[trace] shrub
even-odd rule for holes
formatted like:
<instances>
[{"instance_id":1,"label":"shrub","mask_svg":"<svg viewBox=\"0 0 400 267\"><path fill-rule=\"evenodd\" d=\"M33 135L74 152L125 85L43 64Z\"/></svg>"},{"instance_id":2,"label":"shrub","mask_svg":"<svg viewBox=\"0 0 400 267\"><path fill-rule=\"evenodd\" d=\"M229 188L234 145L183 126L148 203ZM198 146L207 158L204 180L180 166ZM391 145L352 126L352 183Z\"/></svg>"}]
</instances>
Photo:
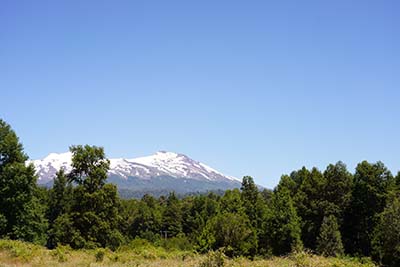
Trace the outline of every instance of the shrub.
<instances>
[{"instance_id":1,"label":"shrub","mask_svg":"<svg viewBox=\"0 0 400 267\"><path fill-rule=\"evenodd\" d=\"M105 252L105 250L103 249L97 249L95 254L96 262L102 262L104 258Z\"/></svg>"},{"instance_id":2,"label":"shrub","mask_svg":"<svg viewBox=\"0 0 400 267\"><path fill-rule=\"evenodd\" d=\"M70 247L68 246L64 246L60 245L55 248L55 249L51 251L51 255L54 256L52 257L58 260L58 262L66 262L67 260L67 255L71 253L69 253Z\"/></svg>"},{"instance_id":3,"label":"shrub","mask_svg":"<svg viewBox=\"0 0 400 267\"><path fill-rule=\"evenodd\" d=\"M200 267L223 267L225 264L225 259L226 257L223 249L219 249L216 251L211 251L207 254L206 259L201 262L199 266Z\"/></svg>"}]
</instances>

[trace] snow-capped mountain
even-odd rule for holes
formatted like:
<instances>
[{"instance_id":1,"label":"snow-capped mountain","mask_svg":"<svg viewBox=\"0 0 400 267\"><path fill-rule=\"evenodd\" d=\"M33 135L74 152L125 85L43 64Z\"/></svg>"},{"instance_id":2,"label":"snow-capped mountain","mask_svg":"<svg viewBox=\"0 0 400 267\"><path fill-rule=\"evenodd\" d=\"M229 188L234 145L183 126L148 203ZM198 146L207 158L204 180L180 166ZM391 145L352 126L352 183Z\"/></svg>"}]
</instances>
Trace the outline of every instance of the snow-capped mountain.
<instances>
[{"instance_id":1,"label":"snow-capped mountain","mask_svg":"<svg viewBox=\"0 0 400 267\"><path fill-rule=\"evenodd\" d=\"M173 190L181 193L198 192L211 190L235 188L240 186L240 181L233 177L227 176L204 164L194 160L185 155L171 152L160 151L150 156L128 159L120 158L110 159L109 181L117 184L120 189L125 189L148 192L157 191L169 191ZM65 153L52 153L43 159L30 161L34 164L38 177L38 184L48 184L53 180L57 171L62 168L67 172L71 171L71 152Z\"/></svg>"}]
</instances>

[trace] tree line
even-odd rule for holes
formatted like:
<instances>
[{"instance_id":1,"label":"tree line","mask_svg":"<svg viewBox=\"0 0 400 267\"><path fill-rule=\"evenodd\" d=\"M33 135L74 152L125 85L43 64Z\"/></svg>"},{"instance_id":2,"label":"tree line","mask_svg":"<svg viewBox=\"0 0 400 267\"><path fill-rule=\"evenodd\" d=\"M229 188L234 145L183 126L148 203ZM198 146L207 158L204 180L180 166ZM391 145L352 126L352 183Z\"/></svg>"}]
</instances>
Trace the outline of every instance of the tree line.
<instances>
[{"instance_id":1,"label":"tree line","mask_svg":"<svg viewBox=\"0 0 400 267\"><path fill-rule=\"evenodd\" d=\"M146 195L139 200L135 199L126 200L119 197L115 185L106 183L109 162L103 148L94 146L71 146L72 158L72 172L66 173L62 170L58 171L51 189L38 187L34 166L24 164L28 158L16 134L6 122L0 119L0 237L23 240L46 245L49 249L61 245L68 245L75 249L102 247L116 249L121 245L138 238L157 244L183 249L193 249L201 253L223 248L225 254L231 257L278 256L305 249L326 256L337 256L348 255L362 257L370 257L386 266L400 266L400 172L394 177L382 162L371 163L364 161L358 164L353 175L343 162L331 164L324 170L302 168L282 177L274 190L259 190L251 177L245 175L240 189L227 190L222 196L213 193L179 198L172 192L158 198Z\"/></svg>"}]
</instances>

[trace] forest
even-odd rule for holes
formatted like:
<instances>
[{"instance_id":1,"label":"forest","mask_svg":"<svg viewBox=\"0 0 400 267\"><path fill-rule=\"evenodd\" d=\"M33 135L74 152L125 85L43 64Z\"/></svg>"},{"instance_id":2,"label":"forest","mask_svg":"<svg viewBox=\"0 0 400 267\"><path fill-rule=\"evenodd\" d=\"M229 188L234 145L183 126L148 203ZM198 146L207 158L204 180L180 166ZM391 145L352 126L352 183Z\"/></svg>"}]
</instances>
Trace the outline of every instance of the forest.
<instances>
[{"instance_id":1,"label":"forest","mask_svg":"<svg viewBox=\"0 0 400 267\"><path fill-rule=\"evenodd\" d=\"M324 170L304 167L282 176L278 185L272 190L259 190L252 177L244 176L240 189L228 190L221 195L213 193L180 198L172 192L158 198L146 195L140 199L121 199L115 185L106 182L109 163L102 147L86 145L74 145L69 148L73 155L71 172L58 171L51 189L37 186L34 166L25 164L28 158L19 139L9 124L0 119L0 238L4 240L18 240L44 246L51 250L67 246L73 250L105 248L112 252L128 244L150 244L155 247L171 248L183 251L194 251L200 254L222 251L228 259L243 258L250 260L302 253L338 258L345 257L369 259L382 266L400 266L400 173L394 176L382 162L360 162L353 173L349 171L343 161L328 165Z\"/></svg>"}]
</instances>

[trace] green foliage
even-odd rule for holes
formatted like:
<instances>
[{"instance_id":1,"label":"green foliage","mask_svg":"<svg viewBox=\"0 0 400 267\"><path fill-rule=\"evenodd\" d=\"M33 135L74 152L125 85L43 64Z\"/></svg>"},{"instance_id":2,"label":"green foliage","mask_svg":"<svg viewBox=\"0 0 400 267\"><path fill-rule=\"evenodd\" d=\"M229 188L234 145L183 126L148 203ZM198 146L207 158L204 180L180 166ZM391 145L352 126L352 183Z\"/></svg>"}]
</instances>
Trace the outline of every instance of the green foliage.
<instances>
[{"instance_id":1,"label":"green foliage","mask_svg":"<svg viewBox=\"0 0 400 267\"><path fill-rule=\"evenodd\" d=\"M104 149L100 147L86 145L84 146L79 145L77 146L71 146L69 150L73 153L72 162L72 170L69 176L70 181L78 184L83 186L88 193L93 193L97 190L101 189L104 185L107 178L107 172L109 169L110 162L105 157Z\"/></svg>"},{"instance_id":2,"label":"green foliage","mask_svg":"<svg viewBox=\"0 0 400 267\"><path fill-rule=\"evenodd\" d=\"M95 253L96 262L102 262L104 258L105 254L105 250L103 249L97 249Z\"/></svg>"},{"instance_id":3,"label":"green foliage","mask_svg":"<svg viewBox=\"0 0 400 267\"><path fill-rule=\"evenodd\" d=\"M245 213L245 210L242 198L241 192L237 189L232 189L234 190L227 190L221 199L220 204L220 208L222 212L227 212L243 214Z\"/></svg>"},{"instance_id":4,"label":"green foliage","mask_svg":"<svg viewBox=\"0 0 400 267\"><path fill-rule=\"evenodd\" d=\"M300 186L294 198L294 201L298 214L301 218L302 239L306 248L315 249L316 245L316 240L321 223L325 212L324 201L325 196L324 191L326 183L326 179L318 169L314 168L303 177Z\"/></svg>"},{"instance_id":5,"label":"green foliage","mask_svg":"<svg viewBox=\"0 0 400 267\"><path fill-rule=\"evenodd\" d=\"M166 206L164 210L162 224L162 229L164 232L165 236L173 237L179 235L177 234L182 233L182 212L179 201L175 194L176 193L171 192L166 202Z\"/></svg>"},{"instance_id":6,"label":"green foliage","mask_svg":"<svg viewBox=\"0 0 400 267\"><path fill-rule=\"evenodd\" d=\"M132 238L139 237L146 239L153 242L159 239L159 235L161 228L161 222L162 216L161 211L161 207L153 197L146 194L142 199L142 200L137 203L134 208L130 207L135 210L135 214L131 217L131 221L132 221L128 227L129 229L129 233Z\"/></svg>"},{"instance_id":7,"label":"green foliage","mask_svg":"<svg viewBox=\"0 0 400 267\"><path fill-rule=\"evenodd\" d=\"M396 266L400 266L400 199L398 195L392 195L384 211L380 214L378 223L374 233L373 243L373 254L374 258L381 262L386 266L394 267Z\"/></svg>"},{"instance_id":8,"label":"green foliage","mask_svg":"<svg viewBox=\"0 0 400 267\"><path fill-rule=\"evenodd\" d=\"M54 235L55 230L54 227L54 223L57 218L63 214L68 213L71 209L73 190L71 185L67 183L67 178L63 169L57 172L54 182L53 188L49 191L49 195L46 216L49 222L49 227L47 243L47 247L54 248L57 244Z\"/></svg>"},{"instance_id":9,"label":"green foliage","mask_svg":"<svg viewBox=\"0 0 400 267\"><path fill-rule=\"evenodd\" d=\"M200 251L205 252L209 250L215 250L224 247L226 255L231 256L247 255L249 256L254 255L257 244L257 239L252 229L249 221L246 215L243 215L225 212L217 215L208 221L206 226L198 239L198 247Z\"/></svg>"},{"instance_id":10,"label":"green foliage","mask_svg":"<svg viewBox=\"0 0 400 267\"><path fill-rule=\"evenodd\" d=\"M120 212L120 201L117 195L117 190L115 185L109 184L105 184L105 180L109 165L109 161L105 157L103 148L84 146L74 146L70 148L73 154L72 161L72 171L68 176L70 181L78 184L73 190L71 207L69 211L55 219L53 229L54 243L67 244L74 248L80 248L84 247L88 248L101 246L102 247L109 247L113 249L117 248L123 240L123 237L119 230L119 226L121 221ZM54 189L54 194L60 194L65 188L61 174L60 176L58 190Z\"/></svg>"},{"instance_id":11,"label":"green foliage","mask_svg":"<svg viewBox=\"0 0 400 267\"><path fill-rule=\"evenodd\" d=\"M24 262L28 262L31 260L38 249L38 246L32 244L28 244L18 240L14 241L10 240L0 240L0 251L4 251L8 253L11 257L16 258Z\"/></svg>"},{"instance_id":12,"label":"green foliage","mask_svg":"<svg viewBox=\"0 0 400 267\"><path fill-rule=\"evenodd\" d=\"M0 237L6 236L12 239L19 239L39 243L44 243L47 223L44 217L44 208L37 199L38 189L36 182L37 179L33 165L26 166L25 162L28 158L23 151L22 145L19 141L17 136L10 126L2 120L0 120Z\"/></svg>"},{"instance_id":13,"label":"green foliage","mask_svg":"<svg viewBox=\"0 0 400 267\"><path fill-rule=\"evenodd\" d=\"M61 262L66 262L70 253L70 247L68 246L64 246L60 245L51 251L51 253L52 257L56 259L57 259L58 262L63 263Z\"/></svg>"},{"instance_id":14,"label":"green foliage","mask_svg":"<svg viewBox=\"0 0 400 267\"><path fill-rule=\"evenodd\" d=\"M321 255L326 256L340 256L344 254L343 246L341 238L341 234L339 228L336 217L333 214L328 216L324 217L320 230L320 232L317 241L317 247L316 251Z\"/></svg>"},{"instance_id":15,"label":"green foliage","mask_svg":"<svg viewBox=\"0 0 400 267\"><path fill-rule=\"evenodd\" d=\"M271 251L275 255L284 255L294 251L301 250L302 246L301 236L300 219L298 216L288 189L283 186L280 190L276 190L271 200L269 213L266 219L266 243L262 245L266 251Z\"/></svg>"},{"instance_id":16,"label":"green foliage","mask_svg":"<svg viewBox=\"0 0 400 267\"><path fill-rule=\"evenodd\" d=\"M221 267L225 266L225 260L226 256L224 255L224 251L223 249L219 249L216 251L209 251L206 257L199 265L199 267Z\"/></svg>"},{"instance_id":17,"label":"green foliage","mask_svg":"<svg viewBox=\"0 0 400 267\"><path fill-rule=\"evenodd\" d=\"M324 195L323 197L324 201L323 205L325 209L324 211L325 215L334 215L338 220L340 226L343 222L344 211L348 208L350 203L353 180L352 174L348 172L345 164L339 161L334 165L330 163L324 172L324 176L326 180L326 183L324 189Z\"/></svg>"},{"instance_id":18,"label":"green foliage","mask_svg":"<svg viewBox=\"0 0 400 267\"><path fill-rule=\"evenodd\" d=\"M160 240L159 243L162 247L169 251L176 250L187 251L191 251L193 248L193 246L189 240L185 235L181 233L174 237Z\"/></svg>"},{"instance_id":19,"label":"green foliage","mask_svg":"<svg viewBox=\"0 0 400 267\"><path fill-rule=\"evenodd\" d=\"M266 209L265 202L260 193L252 177L248 176L245 176L242 181L242 184L241 188L242 192L241 196L243 203L244 210L248 217L252 226L252 230L256 235L257 240L262 239L265 235L263 227L264 223L264 219L266 215ZM258 248L256 245L253 249L257 252ZM255 255L255 252L251 254Z\"/></svg>"},{"instance_id":20,"label":"green foliage","mask_svg":"<svg viewBox=\"0 0 400 267\"><path fill-rule=\"evenodd\" d=\"M0 238L16 239L45 244L50 248L56 248L51 254L60 262L64 261L68 254L63 244L75 248L110 248L115 250L132 240L131 246L139 242L138 254L147 259L154 259L158 257L168 257L168 253L185 250L190 251L194 248L201 252L222 249L230 257L246 257L282 255L301 250L303 246L326 256L336 256L344 254L341 239L342 234L347 254L370 257L372 252L375 259L388 266L400 266L400 207L398 195L400 191L400 172L395 179L381 162L372 164L365 161L359 164L353 177L342 162L329 165L322 174L316 167L309 170L305 167L288 175L283 175L275 191L267 190L260 192L252 177L244 176L241 189L227 190L223 196L214 194L191 196L180 199L173 193L157 198L146 195L140 200L122 200L118 197L116 186L106 182L110 161L105 157L104 148L93 146L71 146L72 158L72 170L69 174L61 170L56 174L53 188L49 190L37 187L34 167L25 163L27 158L15 133L8 124L0 119ZM15 244L9 249L16 258L30 258L26 247ZM311 257L297 253L295 262L299 266L308 266ZM220 257L210 253L205 264L220 264ZM99 249L95 255L98 261L103 260L105 250ZM0 248L10 243L0 243Z\"/></svg>"},{"instance_id":21,"label":"green foliage","mask_svg":"<svg viewBox=\"0 0 400 267\"><path fill-rule=\"evenodd\" d=\"M242 184L241 188L242 192L241 196L243 201L243 205L245 209L245 211L251 222L253 222L257 220L257 209L256 204L258 200L259 196L259 193L257 187L254 182L253 178L249 176L245 176L244 178L243 176Z\"/></svg>"},{"instance_id":22,"label":"green foliage","mask_svg":"<svg viewBox=\"0 0 400 267\"><path fill-rule=\"evenodd\" d=\"M371 255L371 242L373 233L377 220L377 215L382 212L385 206L389 190L393 189L394 185L394 178L381 161L374 164L364 161L357 165L354 180L351 203L345 218L345 223L344 238L346 249L349 253L368 256Z\"/></svg>"}]
</instances>

